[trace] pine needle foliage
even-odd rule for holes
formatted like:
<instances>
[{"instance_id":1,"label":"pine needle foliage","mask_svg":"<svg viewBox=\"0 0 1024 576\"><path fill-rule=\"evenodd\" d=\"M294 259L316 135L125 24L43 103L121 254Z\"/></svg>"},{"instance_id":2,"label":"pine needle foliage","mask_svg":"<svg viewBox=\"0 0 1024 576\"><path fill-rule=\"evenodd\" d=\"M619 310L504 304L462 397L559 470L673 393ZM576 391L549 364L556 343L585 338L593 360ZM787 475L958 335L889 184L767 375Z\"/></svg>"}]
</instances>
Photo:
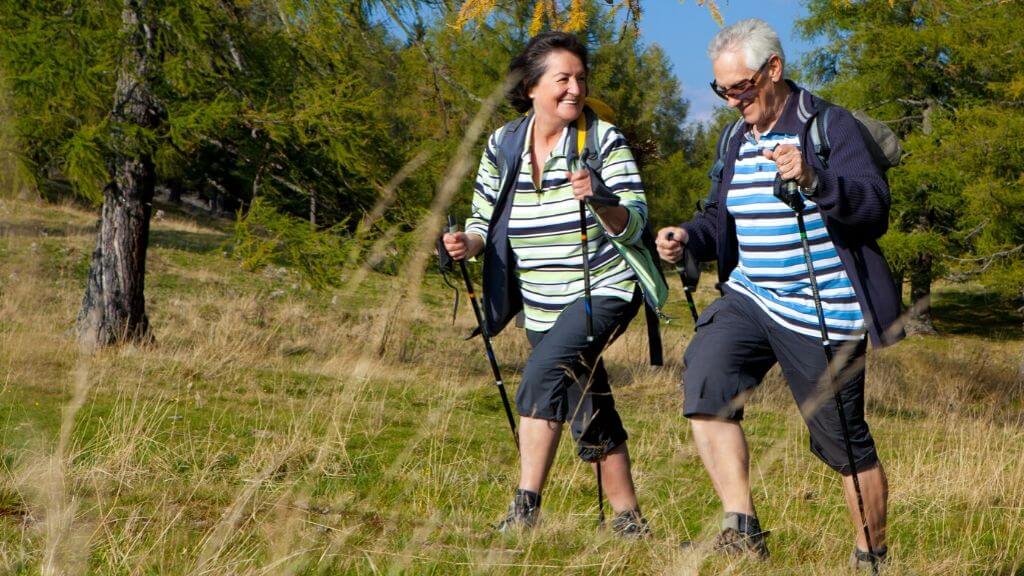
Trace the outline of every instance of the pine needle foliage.
<instances>
[{"instance_id":1,"label":"pine needle foliage","mask_svg":"<svg viewBox=\"0 0 1024 576\"><path fill-rule=\"evenodd\" d=\"M933 280L944 277L960 281L974 276L994 283L996 276L1024 280L1024 260L1020 257L1024 238L1020 207L1024 201L1021 179L1023 157L1018 133L1024 125L1024 101L1021 88L1024 69L1024 8L1020 2L977 2L969 0L870 0L862 2L814 0L808 4L809 17L798 24L805 37L824 39L825 45L806 60L807 75L825 86L825 94L840 105L865 110L888 123L902 135L907 154L902 165L889 172L894 204L890 231L884 246L897 267L910 276L913 293L926 295ZM1006 296L1024 297L1020 282L1013 290L1001 279L1000 288Z\"/></svg>"},{"instance_id":2,"label":"pine needle foliage","mask_svg":"<svg viewBox=\"0 0 1024 576\"><path fill-rule=\"evenodd\" d=\"M528 29L531 36L548 29L570 32L583 32L586 28L589 1L585 0L534 0L532 4L530 25ZM474 22L482 22L495 13L498 7L498 0L464 0L459 11L454 26L460 29ZM627 21L632 22L633 27L625 29L637 32L642 13L642 3L638 0L603 0L609 8L609 13L614 16L620 12L625 12ZM706 8L715 22L720 26L724 25L724 20L715 0L696 0L697 5Z\"/></svg>"},{"instance_id":3,"label":"pine needle foliage","mask_svg":"<svg viewBox=\"0 0 1024 576\"><path fill-rule=\"evenodd\" d=\"M19 161L36 188L44 188L53 175L70 181L80 195L97 202L100 198L104 178L96 177L107 169L102 163L104 138L101 128L112 103L117 33L120 14L117 1L89 1L61 7L48 2L3 0L0 4L0 33L5 39L0 44L0 67L6 71L10 94L9 107L13 122L13 130L21 146Z\"/></svg>"},{"instance_id":4,"label":"pine needle foliage","mask_svg":"<svg viewBox=\"0 0 1024 576\"><path fill-rule=\"evenodd\" d=\"M370 206L381 173L400 165L402 152L394 137L393 123L387 118L384 93L393 78L393 62L382 56L395 51L383 29L366 20L367 8L355 8L348 3L285 3L257 1L234 4L213 0L149 2L160 60L152 81L164 118L156 133L133 132L108 121L118 51L119 3L108 0L89 0L63 10L47 2L0 1L0 32L10 39L0 45L0 62L8 72L17 137L23 144L21 159L40 185L67 180L78 196L98 202L113 151L110 132L120 130L118 141L149 152L160 159L161 182L216 197L228 208L243 206L261 192L287 199L287 207L301 213L310 201L308 195L317 194L320 220L330 225L356 209Z\"/></svg>"},{"instance_id":5,"label":"pine needle foliage","mask_svg":"<svg viewBox=\"0 0 1024 576\"><path fill-rule=\"evenodd\" d=\"M303 280L311 287L319 289L340 285L350 239L342 222L319 232L306 221L278 212L266 200L256 199L245 214L240 213L234 227L232 252L246 270L254 271L261 270L270 265L286 266L298 272Z\"/></svg>"}]
</instances>

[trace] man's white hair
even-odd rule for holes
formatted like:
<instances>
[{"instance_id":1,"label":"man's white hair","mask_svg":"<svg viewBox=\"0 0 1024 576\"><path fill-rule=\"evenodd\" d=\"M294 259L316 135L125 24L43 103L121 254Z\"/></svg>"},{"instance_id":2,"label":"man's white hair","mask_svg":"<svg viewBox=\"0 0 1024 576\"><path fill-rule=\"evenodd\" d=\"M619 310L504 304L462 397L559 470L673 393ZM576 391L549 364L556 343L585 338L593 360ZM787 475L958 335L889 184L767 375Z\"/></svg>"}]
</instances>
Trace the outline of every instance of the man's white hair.
<instances>
[{"instance_id":1,"label":"man's white hair","mask_svg":"<svg viewBox=\"0 0 1024 576\"><path fill-rule=\"evenodd\" d=\"M782 63L785 64L785 55L778 34L769 24L760 19L752 18L740 21L725 28L718 32L708 45L707 54L712 62L718 59L722 53L740 50L743 54L746 67L753 70L759 69L772 54L777 55Z\"/></svg>"}]
</instances>

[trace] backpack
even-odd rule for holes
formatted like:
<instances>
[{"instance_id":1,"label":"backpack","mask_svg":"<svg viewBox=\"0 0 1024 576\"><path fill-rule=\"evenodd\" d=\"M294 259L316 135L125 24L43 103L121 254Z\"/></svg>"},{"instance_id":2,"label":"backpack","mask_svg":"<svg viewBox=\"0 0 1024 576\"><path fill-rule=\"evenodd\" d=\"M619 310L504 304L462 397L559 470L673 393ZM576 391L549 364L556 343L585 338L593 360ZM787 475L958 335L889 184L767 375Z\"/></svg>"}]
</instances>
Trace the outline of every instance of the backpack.
<instances>
[{"instance_id":1,"label":"backpack","mask_svg":"<svg viewBox=\"0 0 1024 576\"><path fill-rule=\"evenodd\" d=\"M862 111L856 110L851 112L876 165L884 175L891 168L900 164L903 152L898 136L884 123L871 117ZM831 147L828 137L828 129L830 113L834 105L825 101L821 101L824 109L812 118L809 133L815 153L826 169L829 167L828 161L831 151Z\"/></svg>"},{"instance_id":2,"label":"backpack","mask_svg":"<svg viewBox=\"0 0 1024 576\"><path fill-rule=\"evenodd\" d=\"M884 123L871 117L862 111L850 111L875 163L884 176L890 168L900 164L903 152L898 136ZM831 109L836 105L820 99L817 113L810 119L809 134L814 153L825 168L829 168L829 160L832 148L828 136L828 129ZM709 172L709 177L716 188L721 181L724 170L728 144L745 123L741 117L724 129L718 142L716 160Z\"/></svg>"},{"instance_id":3,"label":"backpack","mask_svg":"<svg viewBox=\"0 0 1024 576\"><path fill-rule=\"evenodd\" d=\"M651 365L662 365L662 350L659 326L659 318L663 317L661 309L667 299L668 287L662 271L655 258L657 252L649 221L642 232L640 246L625 245L610 239L613 245L637 276L644 298L650 353ZM590 170L592 179L599 175L602 165L601 150L596 127L598 116L588 105L575 124L570 125L568 138L578 144L570 150L569 162L578 159ZM504 137L507 135L524 129L529 117L525 116L507 123L496 140L497 152L496 156L501 185L495 207L503 204L503 197L509 194L514 186L514 176L510 167L517 166L521 152L522 138ZM498 217L497 209L491 218ZM600 219L596 219L599 226L603 226Z\"/></svg>"}]
</instances>

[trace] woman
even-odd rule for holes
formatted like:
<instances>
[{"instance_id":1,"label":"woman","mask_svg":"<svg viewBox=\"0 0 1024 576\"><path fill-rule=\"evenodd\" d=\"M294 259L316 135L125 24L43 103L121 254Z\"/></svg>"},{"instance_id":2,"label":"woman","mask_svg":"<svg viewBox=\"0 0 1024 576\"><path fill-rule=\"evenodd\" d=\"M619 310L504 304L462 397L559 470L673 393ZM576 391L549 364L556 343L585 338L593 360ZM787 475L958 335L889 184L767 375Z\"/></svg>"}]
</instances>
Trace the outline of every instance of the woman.
<instances>
[{"instance_id":1,"label":"woman","mask_svg":"<svg viewBox=\"0 0 1024 576\"><path fill-rule=\"evenodd\" d=\"M647 220L647 207L636 163L619 129L594 117L590 130L596 130L600 159L600 171L579 168L574 128L584 110L588 72L586 47L573 35L551 31L534 37L510 66L510 72L522 78L509 95L515 109L528 114L492 134L482 158L475 187L473 213L464 232L449 232L443 238L445 247L456 261L484 253L485 307L491 311L489 333L496 334L521 305L531 349L515 399L520 421L521 476L508 515L497 527L501 532L534 525L538 516L542 490L557 449L563 423L568 419L582 459L599 465L603 485L615 515L611 524L614 533L631 537L650 532L640 512L632 480L625 431L615 408L600 352L625 329L644 301L635 272L620 252L626 246L638 245ZM579 202L588 202L586 225L591 286L593 341L588 342ZM503 155L512 141L524 144ZM514 181L501 182L507 169ZM519 169L508 168L510 156Z\"/></svg>"}]
</instances>

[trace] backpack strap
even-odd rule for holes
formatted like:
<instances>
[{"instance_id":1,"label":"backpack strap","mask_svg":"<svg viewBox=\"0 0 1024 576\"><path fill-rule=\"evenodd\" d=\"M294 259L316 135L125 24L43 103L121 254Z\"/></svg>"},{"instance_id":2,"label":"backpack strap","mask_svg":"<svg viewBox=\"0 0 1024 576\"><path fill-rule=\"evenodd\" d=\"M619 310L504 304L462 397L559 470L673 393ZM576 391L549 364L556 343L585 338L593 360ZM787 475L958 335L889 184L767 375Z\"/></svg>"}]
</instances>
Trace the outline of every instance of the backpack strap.
<instances>
[{"instance_id":1,"label":"backpack strap","mask_svg":"<svg viewBox=\"0 0 1024 576\"><path fill-rule=\"evenodd\" d=\"M601 151L601 144L598 139L598 133L597 126L598 114L586 108L584 114L589 114L593 117L588 119L588 123L590 127L587 131L584 140L584 147L580 152L582 160L594 171L599 173L603 163ZM586 156L582 153L586 151Z\"/></svg>"},{"instance_id":2,"label":"backpack strap","mask_svg":"<svg viewBox=\"0 0 1024 576\"><path fill-rule=\"evenodd\" d=\"M589 109L585 107L583 113L579 115L575 122L576 128L576 151L577 157L585 162L587 150L586 146L588 141L588 125L593 128L592 132L597 133L597 127L593 125L593 121L588 112Z\"/></svg>"},{"instance_id":3,"label":"backpack strap","mask_svg":"<svg viewBox=\"0 0 1024 576\"><path fill-rule=\"evenodd\" d=\"M596 172L600 173L603 162L601 158L601 143L597 138L597 126L598 114L588 107L584 111L577 120L578 131L577 140L577 152L580 156L580 160ZM582 120L586 117L586 122ZM579 129L582 125L582 131Z\"/></svg>"},{"instance_id":4,"label":"backpack strap","mask_svg":"<svg viewBox=\"0 0 1024 576\"><path fill-rule=\"evenodd\" d=\"M510 172L518 170L526 131L532 114L526 114L507 123L496 138L497 158L497 166L499 173L500 190L495 206L502 202L514 185L515 179L509 176Z\"/></svg>"},{"instance_id":5,"label":"backpack strap","mask_svg":"<svg viewBox=\"0 0 1024 576\"><path fill-rule=\"evenodd\" d=\"M645 299L643 306L645 313L645 317L647 328L647 333L649 348L649 362L651 366L664 366L663 351L663 346L660 331L660 319L656 310L647 304Z\"/></svg>"},{"instance_id":6,"label":"backpack strap","mask_svg":"<svg viewBox=\"0 0 1024 576\"><path fill-rule=\"evenodd\" d=\"M732 123L724 127L718 140L716 157L714 162L708 173L713 185L708 197L702 201L698 201L697 206L697 211L702 212L709 206L715 203L714 197L722 180L725 167L725 159L728 152L728 145L745 123L742 117Z\"/></svg>"},{"instance_id":7,"label":"backpack strap","mask_svg":"<svg viewBox=\"0 0 1024 576\"><path fill-rule=\"evenodd\" d=\"M569 141L575 143L574 147L567 151L571 165L577 159L588 166L595 172L599 173L602 163L600 144L598 140L597 122L599 117L588 105L584 111L569 128Z\"/></svg>"},{"instance_id":8,"label":"backpack strap","mask_svg":"<svg viewBox=\"0 0 1024 576\"><path fill-rule=\"evenodd\" d=\"M722 173L725 172L725 156L728 151L729 145L729 141L739 128L743 121L741 118L721 129L722 133L718 137L718 150L715 156L715 163L711 165L711 170L708 171L708 177L712 179L715 183L722 181Z\"/></svg>"},{"instance_id":9,"label":"backpack strap","mask_svg":"<svg viewBox=\"0 0 1024 576\"><path fill-rule=\"evenodd\" d=\"M790 83L791 89L798 90L797 97L797 116L800 122L804 125L806 133L810 140L814 153L827 170L831 149L828 134L829 113L833 105L830 101L819 98L816 104L810 92Z\"/></svg>"},{"instance_id":10,"label":"backpack strap","mask_svg":"<svg viewBox=\"0 0 1024 576\"><path fill-rule=\"evenodd\" d=\"M741 129L744 124L744 120L740 118L735 121L724 128L718 141L716 158L714 163L709 171L708 175L715 184L721 182L725 166L725 158L728 152L728 146L735 134Z\"/></svg>"},{"instance_id":11,"label":"backpack strap","mask_svg":"<svg viewBox=\"0 0 1024 576\"><path fill-rule=\"evenodd\" d=\"M811 124L808 131L815 154L821 162L825 169L828 169L831 147L828 136L828 129L830 113L832 105L822 100L818 113L811 118Z\"/></svg>"},{"instance_id":12,"label":"backpack strap","mask_svg":"<svg viewBox=\"0 0 1024 576\"><path fill-rule=\"evenodd\" d=\"M649 361L651 366L664 366L662 339L660 332L660 313L647 299L643 297L643 305L646 323L649 348ZM649 223L642 232L642 241L648 253L652 255L657 254L657 250L653 231ZM660 266L656 266L656 271L664 281L664 275Z\"/></svg>"}]
</instances>

